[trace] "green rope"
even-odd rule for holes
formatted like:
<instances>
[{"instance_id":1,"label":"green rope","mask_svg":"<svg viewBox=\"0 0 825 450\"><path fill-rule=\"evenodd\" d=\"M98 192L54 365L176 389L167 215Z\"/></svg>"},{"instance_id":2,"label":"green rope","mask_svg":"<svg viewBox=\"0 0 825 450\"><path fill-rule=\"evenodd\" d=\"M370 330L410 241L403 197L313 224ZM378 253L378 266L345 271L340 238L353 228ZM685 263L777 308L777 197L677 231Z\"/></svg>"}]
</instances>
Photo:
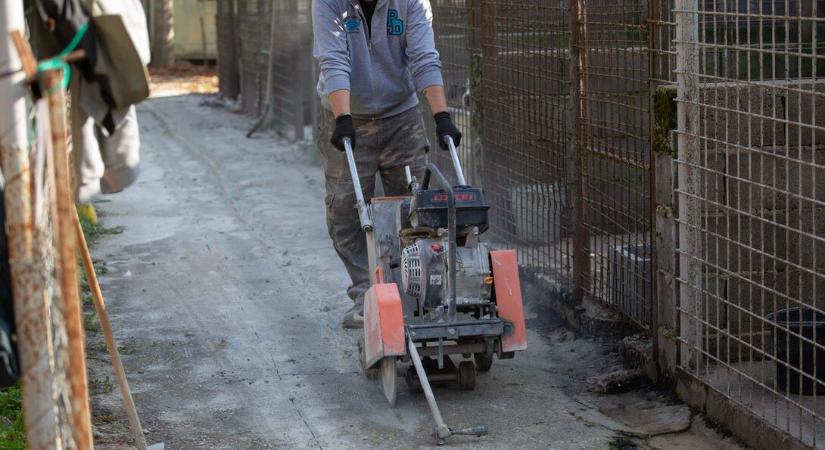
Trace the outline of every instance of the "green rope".
<instances>
[{"instance_id":1,"label":"green rope","mask_svg":"<svg viewBox=\"0 0 825 450\"><path fill-rule=\"evenodd\" d=\"M37 67L39 75L48 70L55 70L62 69L64 74L62 82L62 89L68 88L71 77L71 69L69 64L62 59L75 50L85 35L88 30L90 22L85 22L77 31L68 46L61 51L57 56L46 60L39 63Z\"/></svg>"}]
</instances>

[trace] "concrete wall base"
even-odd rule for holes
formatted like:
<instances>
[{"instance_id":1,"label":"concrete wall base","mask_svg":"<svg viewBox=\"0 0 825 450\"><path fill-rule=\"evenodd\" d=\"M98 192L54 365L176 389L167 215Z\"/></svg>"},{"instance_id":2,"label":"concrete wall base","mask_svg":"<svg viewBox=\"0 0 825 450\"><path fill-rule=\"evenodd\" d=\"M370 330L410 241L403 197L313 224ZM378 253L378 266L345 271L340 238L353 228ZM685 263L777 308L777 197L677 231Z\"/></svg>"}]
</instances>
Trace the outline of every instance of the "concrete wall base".
<instances>
[{"instance_id":1,"label":"concrete wall base","mask_svg":"<svg viewBox=\"0 0 825 450\"><path fill-rule=\"evenodd\" d=\"M749 446L758 450L767 450L782 449L787 450L808 449L809 447L787 433L772 426L746 408L738 405L722 394L681 369L676 369L676 392L678 397L687 404L703 413L712 421L729 430Z\"/></svg>"}]
</instances>

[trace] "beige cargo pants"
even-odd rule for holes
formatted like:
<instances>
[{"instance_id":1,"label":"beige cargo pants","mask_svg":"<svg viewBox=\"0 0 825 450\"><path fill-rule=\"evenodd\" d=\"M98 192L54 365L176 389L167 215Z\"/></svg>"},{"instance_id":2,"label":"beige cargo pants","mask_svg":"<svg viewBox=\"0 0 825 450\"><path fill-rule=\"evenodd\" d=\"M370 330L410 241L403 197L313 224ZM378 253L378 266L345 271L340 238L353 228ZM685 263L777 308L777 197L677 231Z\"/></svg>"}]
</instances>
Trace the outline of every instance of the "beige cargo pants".
<instances>
[{"instance_id":1,"label":"beige cargo pants","mask_svg":"<svg viewBox=\"0 0 825 450\"><path fill-rule=\"evenodd\" d=\"M425 154L429 147L421 114L418 106L397 115L382 119L353 117L356 135L355 159L366 201L375 195L376 175L379 173L385 196L405 195L408 191L404 167L410 166L412 173L421 179L425 166ZM316 136L316 144L322 156L325 171L327 227L335 249L349 274L352 284L347 290L348 296L357 303L362 303L364 294L370 286L370 279L365 235L361 229L356 207L356 197L345 154L331 146L330 139L335 127L333 114L323 109Z\"/></svg>"},{"instance_id":2,"label":"beige cargo pants","mask_svg":"<svg viewBox=\"0 0 825 450\"><path fill-rule=\"evenodd\" d=\"M131 106L122 121L111 135L106 135L103 130L83 108L78 101L73 101L71 109L72 132L75 172L76 201L81 204L88 203L100 194L118 193L135 182L139 173L139 156L140 142L139 129L135 107Z\"/></svg>"}]
</instances>

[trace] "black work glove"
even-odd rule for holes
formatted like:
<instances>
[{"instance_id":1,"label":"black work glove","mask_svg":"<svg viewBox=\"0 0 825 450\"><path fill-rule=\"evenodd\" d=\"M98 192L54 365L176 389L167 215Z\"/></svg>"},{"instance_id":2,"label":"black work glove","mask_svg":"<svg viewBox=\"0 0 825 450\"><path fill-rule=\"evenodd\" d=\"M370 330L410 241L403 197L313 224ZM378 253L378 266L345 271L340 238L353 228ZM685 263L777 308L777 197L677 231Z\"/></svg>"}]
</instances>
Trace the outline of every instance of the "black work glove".
<instances>
[{"instance_id":1,"label":"black work glove","mask_svg":"<svg viewBox=\"0 0 825 450\"><path fill-rule=\"evenodd\" d=\"M343 141L344 138L349 138L353 149L355 148L356 140L356 132L353 123L352 118L350 114L343 114L336 118L334 131L331 137L331 144L337 149L344 153L345 149Z\"/></svg>"},{"instance_id":2,"label":"black work glove","mask_svg":"<svg viewBox=\"0 0 825 450\"><path fill-rule=\"evenodd\" d=\"M442 150L450 150L445 140L447 136L451 137L456 147L458 147L461 141L462 135L451 119L450 113L445 111L437 113L433 116L436 124L436 132L439 143Z\"/></svg>"}]
</instances>

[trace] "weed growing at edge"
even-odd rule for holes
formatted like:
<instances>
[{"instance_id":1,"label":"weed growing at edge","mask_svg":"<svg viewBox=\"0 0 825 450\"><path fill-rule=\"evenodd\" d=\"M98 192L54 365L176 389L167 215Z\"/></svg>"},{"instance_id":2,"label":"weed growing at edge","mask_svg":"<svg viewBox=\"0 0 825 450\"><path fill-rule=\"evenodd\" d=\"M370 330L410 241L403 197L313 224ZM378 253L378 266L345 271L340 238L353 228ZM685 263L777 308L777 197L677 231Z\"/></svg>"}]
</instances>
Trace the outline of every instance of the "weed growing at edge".
<instances>
[{"instance_id":1,"label":"weed growing at edge","mask_svg":"<svg viewBox=\"0 0 825 450\"><path fill-rule=\"evenodd\" d=\"M96 313L91 311L84 314L84 327L87 332L97 332L101 331L101 327L97 319Z\"/></svg>"},{"instance_id":2,"label":"weed growing at edge","mask_svg":"<svg viewBox=\"0 0 825 450\"><path fill-rule=\"evenodd\" d=\"M25 450L26 446L24 428L24 416L22 410L20 386L18 385L10 387L0 390L0 450Z\"/></svg>"},{"instance_id":3,"label":"weed growing at edge","mask_svg":"<svg viewBox=\"0 0 825 450\"><path fill-rule=\"evenodd\" d=\"M109 235L122 234L125 228L121 226L111 228L107 228L99 222L95 224L81 217L80 221L84 234L89 245L92 245L98 241L102 236Z\"/></svg>"}]
</instances>

